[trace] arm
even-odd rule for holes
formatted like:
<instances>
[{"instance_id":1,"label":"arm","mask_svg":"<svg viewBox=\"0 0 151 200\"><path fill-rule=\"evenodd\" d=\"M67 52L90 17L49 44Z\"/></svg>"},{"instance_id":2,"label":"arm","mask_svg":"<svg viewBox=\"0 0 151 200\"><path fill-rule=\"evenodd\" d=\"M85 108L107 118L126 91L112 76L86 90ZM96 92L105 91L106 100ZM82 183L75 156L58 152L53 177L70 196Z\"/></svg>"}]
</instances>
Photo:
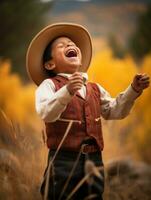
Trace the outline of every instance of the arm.
<instances>
[{"instance_id":1,"label":"arm","mask_svg":"<svg viewBox=\"0 0 151 200\"><path fill-rule=\"evenodd\" d=\"M106 91L100 86L98 84L101 94L101 110L102 116L106 119L121 119L127 116L132 108L136 98L142 94L143 90L149 87L149 76L148 76L145 74L138 74L134 76L132 83L125 91L121 93L115 98L111 98L110 94Z\"/></svg>"},{"instance_id":2,"label":"arm","mask_svg":"<svg viewBox=\"0 0 151 200\"><path fill-rule=\"evenodd\" d=\"M74 94L81 88L83 84L83 80L82 76L78 73L76 71L69 79L68 84L64 86L56 92L54 82L49 79L44 80L38 88L37 88L35 96L36 102L36 110L37 112L45 122L53 122L57 120L65 109L66 109L67 104L70 102Z\"/></svg>"},{"instance_id":3,"label":"arm","mask_svg":"<svg viewBox=\"0 0 151 200\"><path fill-rule=\"evenodd\" d=\"M98 84L101 94L101 113L104 119L112 120L113 119L122 119L128 115L133 105L135 100L140 94L139 94L133 90L131 86L128 87L125 91L120 93L116 98L112 98L108 92L103 88L99 85Z\"/></svg>"},{"instance_id":4,"label":"arm","mask_svg":"<svg viewBox=\"0 0 151 200\"><path fill-rule=\"evenodd\" d=\"M65 110L66 106L70 101L72 97L69 93L66 86L63 86L61 89L56 92L55 91L55 87L54 83L49 79L45 79L37 89L35 95L35 101L36 111L45 122L51 122L55 121L60 117L61 113Z\"/></svg>"}]
</instances>

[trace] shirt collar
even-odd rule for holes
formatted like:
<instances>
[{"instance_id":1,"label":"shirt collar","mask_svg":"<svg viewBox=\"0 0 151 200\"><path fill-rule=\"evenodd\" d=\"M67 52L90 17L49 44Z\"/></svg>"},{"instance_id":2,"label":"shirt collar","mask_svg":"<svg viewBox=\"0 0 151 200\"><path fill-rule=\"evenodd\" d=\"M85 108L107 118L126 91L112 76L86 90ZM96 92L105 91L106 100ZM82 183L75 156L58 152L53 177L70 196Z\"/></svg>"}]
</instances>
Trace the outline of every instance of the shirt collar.
<instances>
[{"instance_id":1,"label":"shirt collar","mask_svg":"<svg viewBox=\"0 0 151 200\"><path fill-rule=\"evenodd\" d=\"M64 77L68 78L73 74L61 73L56 74ZM88 74L83 72L80 72L83 78L87 81L88 81Z\"/></svg>"}]
</instances>

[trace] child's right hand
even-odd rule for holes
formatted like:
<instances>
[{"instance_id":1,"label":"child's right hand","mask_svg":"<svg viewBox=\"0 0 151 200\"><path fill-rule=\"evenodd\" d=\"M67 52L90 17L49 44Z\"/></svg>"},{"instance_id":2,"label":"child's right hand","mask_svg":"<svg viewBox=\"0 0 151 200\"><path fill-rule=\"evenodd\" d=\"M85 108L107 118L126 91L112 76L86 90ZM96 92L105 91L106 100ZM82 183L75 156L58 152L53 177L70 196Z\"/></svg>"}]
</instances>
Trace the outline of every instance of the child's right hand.
<instances>
[{"instance_id":1,"label":"child's right hand","mask_svg":"<svg viewBox=\"0 0 151 200\"><path fill-rule=\"evenodd\" d=\"M67 88L70 94L73 95L79 90L82 88L83 83L83 79L82 75L78 72L73 73L68 79L69 79L68 85L67 83Z\"/></svg>"}]
</instances>

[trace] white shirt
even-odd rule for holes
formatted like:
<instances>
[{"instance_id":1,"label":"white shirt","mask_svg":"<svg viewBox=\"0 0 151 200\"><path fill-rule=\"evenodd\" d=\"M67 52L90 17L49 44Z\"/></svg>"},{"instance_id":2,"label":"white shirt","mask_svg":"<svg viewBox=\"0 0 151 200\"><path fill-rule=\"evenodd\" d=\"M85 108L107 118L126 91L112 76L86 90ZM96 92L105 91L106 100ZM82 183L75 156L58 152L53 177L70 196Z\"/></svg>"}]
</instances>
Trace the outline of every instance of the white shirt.
<instances>
[{"instance_id":1,"label":"white shirt","mask_svg":"<svg viewBox=\"0 0 151 200\"><path fill-rule=\"evenodd\" d=\"M55 91L55 86L52 80L50 79L45 79L39 86L36 91L35 94L35 101L36 111L45 122L53 122L59 119L61 114L65 110L68 103L70 102L73 97L68 91L66 85L64 86L56 92ZM101 115L104 119L121 119L127 116L129 113L133 105L135 100L140 94L139 94L133 90L131 86L128 87L125 91L120 93L116 98L112 98L108 92L101 86L97 84L101 94L100 97L101 102L100 106L101 112L100 111ZM84 84L81 89L79 91L80 95L84 98L86 97L86 88ZM71 76L71 75L63 73L58 74L65 77L67 77ZM86 72L81 75L86 79L88 78Z\"/></svg>"}]
</instances>

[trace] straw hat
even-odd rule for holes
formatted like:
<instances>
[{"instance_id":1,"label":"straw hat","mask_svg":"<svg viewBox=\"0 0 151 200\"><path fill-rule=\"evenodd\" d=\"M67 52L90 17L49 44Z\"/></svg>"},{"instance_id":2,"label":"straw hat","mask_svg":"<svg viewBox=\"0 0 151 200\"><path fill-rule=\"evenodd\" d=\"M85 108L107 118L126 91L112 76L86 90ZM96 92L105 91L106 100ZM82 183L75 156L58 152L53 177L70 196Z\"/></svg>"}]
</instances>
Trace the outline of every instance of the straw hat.
<instances>
[{"instance_id":1,"label":"straw hat","mask_svg":"<svg viewBox=\"0 0 151 200\"><path fill-rule=\"evenodd\" d=\"M45 79L49 77L45 70L43 64L43 55L46 48L49 43L54 39L60 36L64 36L68 37L80 48L82 55L82 65L80 71L82 72L86 72L90 64L92 55L92 47L91 38L87 30L82 26L77 24L69 23L57 23L50 25L41 30L33 39L30 44L27 51L26 60L26 65L28 74L33 81L38 85Z\"/></svg>"}]
</instances>

